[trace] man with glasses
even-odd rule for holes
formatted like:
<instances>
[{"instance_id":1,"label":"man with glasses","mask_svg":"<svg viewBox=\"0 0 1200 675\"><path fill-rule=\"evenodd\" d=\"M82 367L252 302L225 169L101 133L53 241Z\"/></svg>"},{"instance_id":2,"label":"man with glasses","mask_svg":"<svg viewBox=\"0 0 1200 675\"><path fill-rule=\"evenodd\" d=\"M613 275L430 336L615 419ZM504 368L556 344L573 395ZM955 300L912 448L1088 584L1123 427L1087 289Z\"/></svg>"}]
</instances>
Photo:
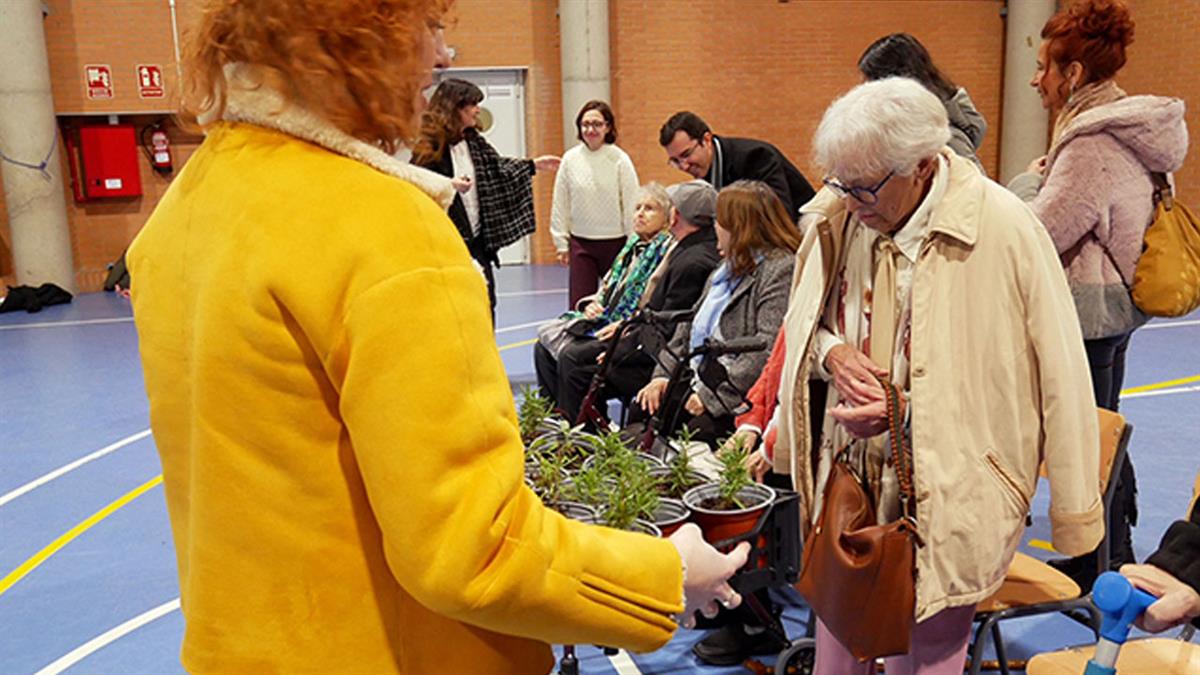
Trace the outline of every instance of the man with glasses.
<instances>
[{"instance_id":1,"label":"man with glasses","mask_svg":"<svg viewBox=\"0 0 1200 675\"><path fill-rule=\"evenodd\" d=\"M695 178L705 180L718 190L740 179L759 180L770 186L781 199L794 223L798 220L798 208L815 196L812 187L801 173L778 148L764 141L714 135L707 124L696 113L681 111L673 115L660 129L660 143L667 152L669 164Z\"/></svg>"}]
</instances>

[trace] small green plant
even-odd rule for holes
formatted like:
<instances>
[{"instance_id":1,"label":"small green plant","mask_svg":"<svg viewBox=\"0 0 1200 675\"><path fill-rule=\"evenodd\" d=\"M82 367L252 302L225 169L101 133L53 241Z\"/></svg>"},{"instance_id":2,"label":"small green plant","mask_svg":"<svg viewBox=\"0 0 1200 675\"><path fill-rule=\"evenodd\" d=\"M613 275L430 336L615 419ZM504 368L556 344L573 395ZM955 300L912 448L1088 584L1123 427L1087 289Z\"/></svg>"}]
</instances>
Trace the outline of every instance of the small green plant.
<instances>
[{"instance_id":1,"label":"small green plant","mask_svg":"<svg viewBox=\"0 0 1200 675\"><path fill-rule=\"evenodd\" d=\"M563 487L565 476L565 458L562 454L550 453L544 453L537 456L536 474L532 476L533 488L541 497L544 503L551 503L559 501L562 497Z\"/></svg>"},{"instance_id":2,"label":"small green plant","mask_svg":"<svg viewBox=\"0 0 1200 675\"><path fill-rule=\"evenodd\" d=\"M677 452L668 465L668 470L664 476L663 487L668 495L679 498L689 489L702 482L696 478L695 474L691 469L688 449L691 444L694 434L690 428L684 426L677 435L675 445Z\"/></svg>"},{"instance_id":3,"label":"small green plant","mask_svg":"<svg viewBox=\"0 0 1200 675\"><path fill-rule=\"evenodd\" d=\"M604 465L598 461L577 473L573 478L568 489L564 490L564 497L594 507L602 507L608 500L609 482L605 480L603 473Z\"/></svg>"},{"instance_id":4,"label":"small green plant","mask_svg":"<svg viewBox=\"0 0 1200 675\"><path fill-rule=\"evenodd\" d=\"M742 490L754 483L745 461L749 455L749 450L739 438L733 446L719 455L721 466L719 474L719 485L718 498L728 504L740 509L746 507L738 496Z\"/></svg>"},{"instance_id":5,"label":"small green plant","mask_svg":"<svg viewBox=\"0 0 1200 675\"><path fill-rule=\"evenodd\" d=\"M608 502L603 514L605 524L618 529L630 529L638 518L652 518L659 505L659 497L656 488L656 479L651 475L649 467L639 458L633 450L622 444L616 452L606 458L603 464L603 475L612 481L608 494Z\"/></svg>"},{"instance_id":6,"label":"small green plant","mask_svg":"<svg viewBox=\"0 0 1200 675\"><path fill-rule=\"evenodd\" d=\"M553 401L541 394L540 390L533 386L525 385L519 391L522 399L517 411L520 434L524 443L529 444L543 428L543 423L553 414L554 408Z\"/></svg>"},{"instance_id":7,"label":"small green plant","mask_svg":"<svg viewBox=\"0 0 1200 675\"><path fill-rule=\"evenodd\" d=\"M582 425L572 426L564 420L551 421L546 420L550 429L540 434L529 444L527 454L537 457L547 454L562 455L564 469L577 470L581 465L584 459L594 453L600 444L600 439L593 435L584 431Z\"/></svg>"}]
</instances>

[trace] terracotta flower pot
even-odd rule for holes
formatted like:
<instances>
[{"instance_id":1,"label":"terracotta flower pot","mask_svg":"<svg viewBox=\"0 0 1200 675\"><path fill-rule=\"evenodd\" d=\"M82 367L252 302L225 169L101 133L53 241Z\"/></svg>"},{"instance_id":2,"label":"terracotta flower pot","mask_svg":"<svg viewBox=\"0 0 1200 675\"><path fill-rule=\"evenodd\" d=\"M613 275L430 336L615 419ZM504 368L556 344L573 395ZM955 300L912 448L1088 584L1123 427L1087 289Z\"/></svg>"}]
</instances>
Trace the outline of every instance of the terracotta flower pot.
<instances>
[{"instance_id":1,"label":"terracotta flower pot","mask_svg":"<svg viewBox=\"0 0 1200 675\"><path fill-rule=\"evenodd\" d=\"M680 500L668 498L660 498L659 507L655 512L653 520L654 524L658 526L664 537L669 536L690 519L691 513L685 504Z\"/></svg>"},{"instance_id":2,"label":"terracotta flower pot","mask_svg":"<svg viewBox=\"0 0 1200 675\"><path fill-rule=\"evenodd\" d=\"M691 489L684 496L683 502L693 513L693 520L703 531L705 539L711 543L716 543L732 538L742 536L751 531L764 510L775 500L775 491L770 487L759 484L752 484L742 489L738 494L738 498L746 507L733 510L718 510L712 504L719 496L719 484L709 483Z\"/></svg>"}]
</instances>

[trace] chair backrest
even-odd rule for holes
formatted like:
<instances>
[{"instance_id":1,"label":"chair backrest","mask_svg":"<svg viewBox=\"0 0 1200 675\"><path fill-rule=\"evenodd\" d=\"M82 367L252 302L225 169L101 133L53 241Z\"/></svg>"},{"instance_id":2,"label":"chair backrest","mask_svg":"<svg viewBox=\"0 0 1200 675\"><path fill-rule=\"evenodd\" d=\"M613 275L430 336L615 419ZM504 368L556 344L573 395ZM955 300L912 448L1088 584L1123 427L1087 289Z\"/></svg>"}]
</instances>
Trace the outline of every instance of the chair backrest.
<instances>
[{"instance_id":1,"label":"chair backrest","mask_svg":"<svg viewBox=\"0 0 1200 675\"><path fill-rule=\"evenodd\" d=\"M1110 478L1119 475L1126 458L1127 448L1132 432L1133 425L1126 420L1122 414L1102 408L1097 408L1100 441L1099 486L1105 513L1110 511L1117 481ZM1110 551L1109 534L1107 526L1103 538L1097 549L1097 562L1100 572L1109 568ZM1043 461L1039 471L1042 477L1047 477L1046 465ZM1200 476L1197 476L1197 489L1200 490Z\"/></svg>"},{"instance_id":2,"label":"chair backrest","mask_svg":"<svg viewBox=\"0 0 1200 675\"><path fill-rule=\"evenodd\" d=\"M1111 475L1120 471L1120 466L1124 461L1128 443L1132 432L1132 425L1120 413L1097 407L1099 425L1100 451L1099 476L1099 486L1106 509L1108 508L1116 482L1110 484ZM1044 461L1039 468L1039 475L1043 478L1049 478ZM1200 475L1197 475L1197 490L1200 491Z\"/></svg>"}]
</instances>

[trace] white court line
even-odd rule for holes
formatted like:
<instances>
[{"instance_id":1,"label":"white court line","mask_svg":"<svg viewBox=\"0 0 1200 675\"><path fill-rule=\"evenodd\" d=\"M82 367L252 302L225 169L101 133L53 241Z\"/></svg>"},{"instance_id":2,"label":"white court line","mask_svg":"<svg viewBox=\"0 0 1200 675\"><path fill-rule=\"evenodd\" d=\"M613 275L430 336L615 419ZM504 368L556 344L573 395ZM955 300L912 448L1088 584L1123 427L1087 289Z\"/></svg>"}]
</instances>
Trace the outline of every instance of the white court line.
<instances>
[{"instance_id":1,"label":"white court line","mask_svg":"<svg viewBox=\"0 0 1200 675\"><path fill-rule=\"evenodd\" d=\"M494 331L496 335L503 333L516 331L528 328L540 326L548 321L552 320L552 318L510 326L498 329Z\"/></svg>"},{"instance_id":2,"label":"white court line","mask_svg":"<svg viewBox=\"0 0 1200 675\"><path fill-rule=\"evenodd\" d=\"M612 665L619 675L641 675L642 671L638 668L626 651L622 650L616 654L608 657Z\"/></svg>"},{"instance_id":3,"label":"white court line","mask_svg":"<svg viewBox=\"0 0 1200 675\"><path fill-rule=\"evenodd\" d=\"M518 297L540 295L545 295L566 293L569 289L563 288L557 289L548 289L528 291L512 292L499 292L496 294L497 298L506 297Z\"/></svg>"},{"instance_id":4,"label":"white court line","mask_svg":"<svg viewBox=\"0 0 1200 675\"><path fill-rule=\"evenodd\" d=\"M0 497L0 507L28 492L57 478L87 463L104 456L134 442L142 439L150 435L150 428L122 439L99 450L48 473Z\"/></svg>"},{"instance_id":5,"label":"white court line","mask_svg":"<svg viewBox=\"0 0 1200 675\"><path fill-rule=\"evenodd\" d=\"M136 629L180 608L180 599L176 598L127 621L111 629L80 646L38 671L35 675L57 675L69 668L93 653Z\"/></svg>"},{"instance_id":6,"label":"white court line","mask_svg":"<svg viewBox=\"0 0 1200 675\"><path fill-rule=\"evenodd\" d=\"M107 324L133 322L133 317L125 317L123 318L115 318L84 320L19 324L0 326L0 330L9 330L42 328L51 328L101 324Z\"/></svg>"},{"instance_id":7,"label":"white court line","mask_svg":"<svg viewBox=\"0 0 1200 675\"><path fill-rule=\"evenodd\" d=\"M1184 320L1182 321L1172 321L1149 323L1140 328L1144 330L1150 329L1173 328L1200 325L1200 320Z\"/></svg>"},{"instance_id":8,"label":"white court line","mask_svg":"<svg viewBox=\"0 0 1200 675\"><path fill-rule=\"evenodd\" d=\"M1200 392L1200 385L1190 386L1171 388L1126 394L1120 396L1121 400L1143 397L1157 396L1184 393Z\"/></svg>"}]
</instances>

